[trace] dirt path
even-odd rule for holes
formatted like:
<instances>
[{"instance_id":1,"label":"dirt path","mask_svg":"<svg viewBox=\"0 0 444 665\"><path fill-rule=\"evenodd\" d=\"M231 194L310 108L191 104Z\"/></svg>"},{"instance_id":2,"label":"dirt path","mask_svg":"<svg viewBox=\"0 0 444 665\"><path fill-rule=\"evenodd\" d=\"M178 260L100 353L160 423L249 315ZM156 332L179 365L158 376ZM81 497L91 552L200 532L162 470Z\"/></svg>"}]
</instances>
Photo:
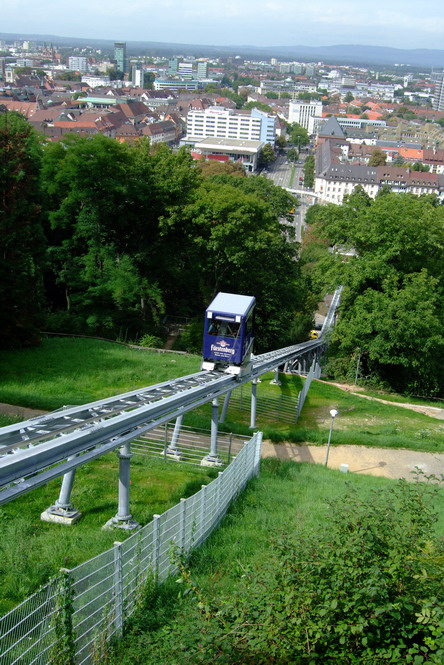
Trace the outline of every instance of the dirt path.
<instances>
[{"instance_id":1,"label":"dirt path","mask_svg":"<svg viewBox=\"0 0 444 665\"><path fill-rule=\"evenodd\" d=\"M396 402L362 394L357 387L346 384L342 384L324 381L323 383L327 383L348 392L353 395L369 400L377 401L386 404L393 406L397 406L413 410L438 419L444 420L444 408L422 405L406 403Z\"/></svg>"},{"instance_id":2,"label":"dirt path","mask_svg":"<svg viewBox=\"0 0 444 665\"><path fill-rule=\"evenodd\" d=\"M363 446L341 445L330 447L328 467L337 470L344 464L348 465L348 470L353 473L366 474L396 479L400 478L413 479L412 471L417 467L427 474L444 475L444 453L430 453L420 452L403 449L391 449L371 448ZM264 440L262 451L262 457L278 457L279 459L324 464L326 455L326 445L316 446L312 445L282 444L273 444Z\"/></svg>"},{"instance_id":3,"label":"dirt path","mask_svg":"<svg viewBox=\"0 0 444 665\"><path fill-rule=\"evenodd\" d=\"M35 409L31 409L23 407L11 405L6 403L0 403L0 414L2 414L23 419L23 420L32 418L47 413L47 411Z\"/></svg>"}]
</instances>

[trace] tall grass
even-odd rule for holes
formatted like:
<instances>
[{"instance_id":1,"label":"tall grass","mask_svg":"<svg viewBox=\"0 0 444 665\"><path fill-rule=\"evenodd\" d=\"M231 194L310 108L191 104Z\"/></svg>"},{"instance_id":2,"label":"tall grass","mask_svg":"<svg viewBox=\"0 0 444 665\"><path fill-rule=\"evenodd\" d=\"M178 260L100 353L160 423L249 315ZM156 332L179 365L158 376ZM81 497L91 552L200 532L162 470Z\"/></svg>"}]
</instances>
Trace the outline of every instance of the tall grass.
<instances>
[{"instance_id":1,"label":"tall grass","mask_svg":"<svg viewBox=\"0 0 444 665\"><path fill-rule=\"evenodd\" d=\"M72 503L83 515L81 521L70 527L40 521L40 514L58 499L61 481L54 481L0 508L0 614L6 612L37 589L62 567L71 568L111 547L116 539L123 540L130 534L121 530L103 531L102 526L117 513L118 473L118 460L116 454L111 453L100 459L78 468L72 494ZM215 470L135 455L131 462L131 511L134 519L143 525L149 522L156 513L160 514L207 483L217 475Z\"/></svg>"},{"instance_id":2,"label":"tall grass","mask_svg":"<svg viewBox=\"0 0 444 665\"><path fill-rule=\"evenodd\" d=\"M382 490L396 481L366 476L355 476L304 463L282 462L276 459L262 461L260 477L251 482L246 491L232 507L221 526L191 558L191 575L210 605L215 601L217 606L224 607L221 598L238 598L242 603L243 592L267 558L273 557L273 542L283 534L296 532L303 538L304 534L320 532L329 521L329 500L340 497L352 486L363 500L370 500L372 490ZM117 646L110 663L124 665L170 663L185 665L199 649L199 635L193 625L199 613L196 600L181 594L181 586L171 579L155 594L149 596L140 613L129 623L127 635ZM440 516L436 531L444 536L444 487L436 500L435 507ZM199 662L207 662L201 658Z\"/></svg>"}]
</instances>

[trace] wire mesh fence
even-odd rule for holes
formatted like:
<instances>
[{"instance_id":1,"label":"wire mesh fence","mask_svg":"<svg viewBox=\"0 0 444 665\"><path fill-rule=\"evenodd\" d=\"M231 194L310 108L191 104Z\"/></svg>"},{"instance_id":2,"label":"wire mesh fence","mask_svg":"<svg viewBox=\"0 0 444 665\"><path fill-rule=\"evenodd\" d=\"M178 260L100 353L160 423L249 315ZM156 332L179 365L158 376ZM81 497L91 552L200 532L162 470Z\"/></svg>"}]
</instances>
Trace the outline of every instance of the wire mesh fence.
<instances>
[{"instance_id":1,"label":"wire mesh fence","mask_svg":"<svg viewBox=\"0 0 444 665\"><path fill-rule=\"evenodd\" d=\"M301 392L299 393L297 401L296 419L298 419L301 412L312 381L316 378L317 380L320 376L321 369L316 357L314 358L308 373Z\"/></svg>"},{"instance_id":2,"label":"wire mesh fence","mask_svg":"<svg viewBox=\"0 0 444 665\"><path fill-rule=\"evenodd\" d=\"M270 395L262 395L258 392L256 400L256 413L258 418L263 418L268 421L277 421L289 423L296 423L297 396L287 395L280 393L276 396ZM233 409L240 413L244 412L249 414L251 406L251 383L236 389L232 392L228 412Z\"/></svg>"},{"instance_id":3,"label":"wire mesh fence","mask_svg":"<svg viewBox=\"0 0 444 665\"><path fill-rule=\"evenodd\" d=\"M173 457L183 463L199 465L204 457L208 454L210 447L210 431L181 425L180 432L176 430L175 423L169 422L132 441L131 448L134 454L162 456L166 459ZM224 433L219 431L217 437L217 449L219 457L228 465L233 456L237 455L241 449L249 439L249 437L230 433Z\"/></svg>"},{"instance_id":4,"label":"wire mesh fence","mask_svg":"<svg viewBox=\"0 0 444 665\"><path fill-rule=\"evenodd\" d=\"M116 542L114 547L69 571L65 571L43 588L0 619L0 665L57 665L61 663L92 664L100 662L110 639L121 634L125 621L135 609L146 582L151 579L155 583L164 581L177 567L172 551L186 552L202 543L218 525L231 503L242 490L250 478L258 474L262 434L258 431L243 447L233 448L233 460L217 478L191 497L184 499L128 538L122 543Z\"/></svg>"}]
</instances>

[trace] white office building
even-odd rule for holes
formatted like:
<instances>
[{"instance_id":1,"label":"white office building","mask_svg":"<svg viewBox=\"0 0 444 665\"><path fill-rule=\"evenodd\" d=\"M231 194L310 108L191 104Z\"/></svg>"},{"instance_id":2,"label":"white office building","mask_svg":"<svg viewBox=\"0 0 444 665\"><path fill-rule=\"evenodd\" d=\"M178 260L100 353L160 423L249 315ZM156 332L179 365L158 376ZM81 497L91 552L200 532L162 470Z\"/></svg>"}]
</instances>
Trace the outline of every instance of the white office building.
<instances>
[{"instance_id":1,"label":"white office building","mask_svg":"<svg viewBox=\"0 0 444 665\"><path fill-rule=\"evenodd\" d=\"M322 118L322 111L323 109L322 102L318 101L314 101L306 103L297 101L290 101L289 106L289 114L288 119L290 123L296 122L312 134L313 125L310 121L311 118Z\"/></svg>"},{"instance_id":2,"label":"white office building","mask_svg":"<svg viewBox=\"0 0 444 665\"><path fill-rule=\"evenodd\" d=\"M178 64L178 73L180 77L190 80L193 79L193 67L192 63L188 62L183 62Z\"/></svg>"},{"instance_id":3,"label":"white office building","mask_svg":"<svg viewBox=\"0 0 444 665\"><path fill-rule=\"evenodd\" d=\"M198 61L197 64L197 78L200 79L207 79L208 77L208 62L206 61Z\"/></svg>"},{"instance_id":4,"label":"white office building","mask_svg":"<svg viewBox=\"0 0 444 665\"><path fill-rule=\"evenodd\" d=\"M202 110L189 110L187 118L187 135L186 142L193 142L193 139L199 139L205 137L213 137L226 139L247 140L259 141L274 144L276 134L277 120L276 116L259 110L255 108L247 113L215 106Z\"/></svg>"}]
</instances>

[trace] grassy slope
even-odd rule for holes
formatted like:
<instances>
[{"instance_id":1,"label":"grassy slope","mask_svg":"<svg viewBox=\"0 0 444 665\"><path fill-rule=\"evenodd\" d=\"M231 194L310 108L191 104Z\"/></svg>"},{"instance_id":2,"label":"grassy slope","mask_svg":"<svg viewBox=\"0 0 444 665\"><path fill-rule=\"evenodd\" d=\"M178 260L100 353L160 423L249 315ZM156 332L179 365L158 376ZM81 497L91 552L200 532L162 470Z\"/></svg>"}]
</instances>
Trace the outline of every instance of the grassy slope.
<instances>
[{"instance_id":1,"label":"grassy slope","mask_svg":"<svg viewBox=\"0 0 444 665\"><path fill-rule=\"evenodd\" d=\"M43 341L41 347L12 352L0 351L0 363L2 370L0 380L0 402L40 409L53 410L65 405L82 404L152 384L162 382L175 377L199 371L200 358L196 356L167 353L157 353L129 348L118 344L90 339L62 338L52 338Z\"/></svg>"},{"instance_id":2,"label":"grassy slope","mask_svg":"<svg viewBox=\"0 0 444 665\"><path fill-rule=\"evenodd\" d=\"M37 589L62 567L71 568L111 547L115 540L123 540L131 534L123 531L103 531L102 527L117 511L118 461L116 454L111 453L78 469L72 495L72 502L83 514L82 521L70 527L40 521L40 514L57 499L60 487L60 480L56 480L0 508L0 614L6 612ZM161 513L177 503L181 497L190 496L218 474L212 469L194 467L135 455L132 460L131 483L131 509L133 517L143 525L150 521L155 513Z\"/></svg>"},{"instance_id":3,"label":"grassy slope","mask_svg":"<svg viewBox=\"0 0 444 665\"><path fill-rule=\"evenodd\" d=\"M37 408L55 409L65 404L79 404L198 371L199 357L130 350L120 345L92 340L62 338L45 340L40 348L11 353L1 352L0 401ZM60 481L56 481L0 509L0 569L3 600L0 606L2 612L32 591L60 566L71 567L108 547L116 534L103 534L99 529L116 511L117 487L117 461L113 454L79 470L72 501L85 513L85 518L72 530L39 522L40 513L58 497ZM438 451L444 450L444 426L442 422L402 408L361 399L325 383L314 382L297 427L278 423L259 417L258 424L266 436L274 439L325 443L329 422L329 409L334 406L340 410L335 423L334 444L348 443ZM145 465L134 457L132 474L133 484L131 503L134 517L144 524L153 512L161 512L183 495L190 482L203 483L201 470L180 470L176 467L165 469L151 461ZM258 395L297 395L302 386L302 378L283 376L281 387L271 386L269 373L258 387ZM248 434L249 415L247 409L240 413L231 412L223 429ZM209 429L210 412L207 406L187 416L187 423ZM14 589L18 570L20 584Z\"/></svg>"},{"instance_id":4,"label":"grassy slope","mask_svg":"<svg viewBox=\"0 0 444 665\"><path fill-rule=\"evenodd\" d=\"M62 338L45 339L41 347L17 352L0 352L0 401L23 406L52 410L67 404L81 404L198 371L200 360L198 356L155 353L135 350L116 344L94 340ZM340 411L335 423L335 433L333 444L354 444L378 447L406 448L432 452L444 451L444 422L404 408L368 400L355 396L323 382L313 382L297 427L276 422L272 419L259 416L257 421L265 436L275 441L309 442L324 444L329 426L329 410L334 406ZM282 387L271 386L269 373L258 387L258 396L298 395L304 380L297 376L282 376ZM223 430L249 434L249 414L247 408L241 413L230 410ZM187 416L186 423L209 428L209 407L206 406ZM248 388L244 387L246 401L248 405ZM9 419L4 417L0 424L8 424Z\"/></svg>"},{"instance_id":5,"label":"grassy slope","mask_svg":"<svg viewBox=\"0 0 444 665\"><path fill-rule=\"evenodd\" d=\"M248 579L267 557L272 556L272 542L274 537L288 531L304 533L317 529L328 520L328 500L343 494L348 486L352 486L365 499L373 490L379 491L395 482L384 478L346 475L318 466L273 460L264 460L260 477L251 482L247 490L232 508L219 529L192 557L192 577L204 591L208 599L218 603L220 598L242 596L244 584L248 586ZM171 663L181 665L193 661L193 654L199 651L199 636L190 629L185 641L183 627L191 626L196 612L196 602L186 597L178 598L178 586L172 579L160 592L160 600L143 608L140 616L135 618L134 627L119 645L113 663L121 665ZM435 505L440 518L437 527L438 533L444 534L444 487ZM179 647L181 639L185 647Z\"/></svg>"}]
</instances>

